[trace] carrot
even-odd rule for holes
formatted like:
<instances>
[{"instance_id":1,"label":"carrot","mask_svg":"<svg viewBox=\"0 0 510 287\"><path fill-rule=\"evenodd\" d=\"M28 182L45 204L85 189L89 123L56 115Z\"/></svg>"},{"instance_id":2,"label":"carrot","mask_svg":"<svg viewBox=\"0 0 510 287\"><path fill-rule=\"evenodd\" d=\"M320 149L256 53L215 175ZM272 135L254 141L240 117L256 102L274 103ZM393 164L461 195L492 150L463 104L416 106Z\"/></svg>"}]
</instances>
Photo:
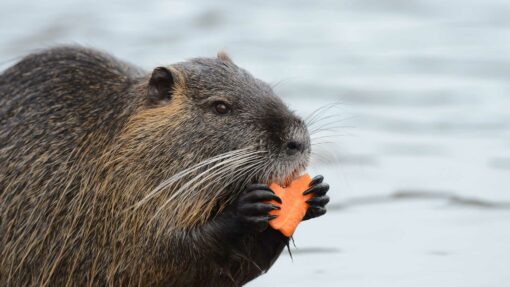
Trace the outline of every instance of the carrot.
<instances>
[{"instance_id":1,"label":"carrot","mask_svg":"<svg viewBox=\"0 0 510 287\"><path fill-rule=\"evenodd\" d=\"M303 195L303 192L307 190L312 179L308 174L304 174L304 175L292 181L289 186L284 188L275 183L270 184L270 188L282 201L281 205L275 201L270 202L281 207L281 210L274 210L269 212L270 215L277 215L278 217L270 221L269 222L270 226L276 230L278 230L283 234L288 237L292 236L297 226L302 220L307 211L308 205L306 201L312 197L313 194Z\"/></svg>"}]
</instances>

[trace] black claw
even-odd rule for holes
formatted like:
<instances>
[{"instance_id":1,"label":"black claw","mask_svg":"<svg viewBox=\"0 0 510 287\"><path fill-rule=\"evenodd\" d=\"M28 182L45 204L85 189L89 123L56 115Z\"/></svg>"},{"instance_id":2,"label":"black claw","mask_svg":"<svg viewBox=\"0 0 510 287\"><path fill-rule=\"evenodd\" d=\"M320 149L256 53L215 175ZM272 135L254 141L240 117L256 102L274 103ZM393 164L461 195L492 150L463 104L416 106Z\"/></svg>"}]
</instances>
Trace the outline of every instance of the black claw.
<instances>
[{"instance_id":1,"label":"black claw","mask_svg":"<svg viewBox=\"0 0 510 287\"><path fill-rule=\"evenodd\" d=\"M314 177L310 183L309 186L313 186L315 185L323 182L324 178L322 175L318 175Z\"/></svg>"},{"instance_id":2,"label":"black claw","mask_svg":"<svg viewBox=\"0 0 510 287\"><path fill-rule=\"evenodd\" d=\"M329 185L326 183L321 183L314 186L313 186L304 192L303 195L308 195L306 194L314 193L314 196L322 196L326 194L329 189Z\"/></svg>"},{"instance_id":3,"label":"black claw","mask_svg":"<svg viewBox=\"0 0 510 287\"><path fill-rule=\"evenodd\" d=\"M260 224L266 224L268 220L268 216L246 216L245 219L246 222L257 225Z\"/></svg>"},{"instance_id":4,"label":"black claw","mask_svg":"<svg viewBox=\"0 0 510 287\"><path fill-rule=\"evenodd\" d=\"M318 217L323 215L327 212L326 208L322 207L311 206L308 210L303 220L306 220Z\"/></svg>"},{"instance_id":5,"label":"black claw","mask_svg":"<svg viewBox=\"0 0 510 287\"><path fill-rule=\"evenodd\" d=\"M272 199L281 204L282 204L282 200L280 199L281 198L275 195Z\"/></svg>"},{"instance_id":6,"label":"black claw","mask_svg":"<svg viewBox=\"0 0 510 287\"><path fill-rule=\"evenodd\" d=\"M281 208L273 204L258 202L256 203L248 203L240 205L239 210L241 214L250 215L265 215L270 211L278 209L280 209Z\"/></svg>"},{"instance_id":7,"label":"black claw","mask_svg":"<svg viewBox=\"0 0 510 287\"><path fill-rule=\"evenodd\" d=\"M323 215L328 211L324 208L319 208L315 213L315 217L318 217Z\"/></svg>"},{"instance_id":8,"label":"black claw","mask_svg":"<svg viewBox=\"0 0 510 287\"><path fill-rule=\"evenodd\" d=\"M325 208L324 208L320 210L320 215L322 215L327 213L327 209Z\"/></svg>"},{"instance_id":9,"label":"black claw","mask_svg":"<svg viewBox=\"0 0 510 287\"><path fill-rule=\"evenodd\" d=\"M270 221L278 217L277 215L269 215L268 217L268 221Z\"/></svg>"},{"instance_id":10,"label":"black claw","mask_svg":"<svg viewBox=\"0 0 510 287\"><path fill-rule=\"evenodd\" d=\"M316 197L312 197L312 198L306 201L309 205L318 206L324 206L330 201L329 196L325 195L325 196Z\"/></svg>"},{"instance_id":11,"label":"black claw","mask_svg":"<svg viewBox=\"0 0 510 287\"><path fill-rule=\"evenodd\" d=\"M258 202L265 201L274 200L279 203L282 203L281 199L277 196L271 191L265 190L253 190L253 191L246 193L241 199L241 201L246 202Z\"/></svg>"},{"instance_id":12,"label":"black claw","mask_svg":"<svg viewBox=\"0 0 510 287\"><path fill-rule=\"evenodd\" d=\"M272 204L269 205L272 207L272 210L280 210L281 208L282 207Z\"/></svg>"}]
</instances>

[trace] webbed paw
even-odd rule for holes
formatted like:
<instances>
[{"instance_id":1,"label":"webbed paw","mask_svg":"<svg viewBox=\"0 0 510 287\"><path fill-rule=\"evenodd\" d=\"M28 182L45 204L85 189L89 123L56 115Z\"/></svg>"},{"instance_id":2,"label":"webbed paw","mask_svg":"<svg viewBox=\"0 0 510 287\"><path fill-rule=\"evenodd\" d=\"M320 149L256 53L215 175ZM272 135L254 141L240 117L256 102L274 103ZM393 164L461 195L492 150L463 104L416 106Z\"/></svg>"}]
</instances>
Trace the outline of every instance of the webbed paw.
<instances>
[{"instance_id":1,"label":"webbed paw","mask_svg":"<svg viewBox=\"0 0 510 287\"><path fill-rule=\"evenodd\" d=\"M249 184L238 200L237 209L237 214L245 225L259 232L264 231L268 226L269 221L277 217L274 215L268 215L271 210L281 209L280 207L268 202L273 200L281 204L281 199L270 189L268 185L262 184Z\"/></svg>"},{"instance_id":2,"label":"webbed paw","mask_svg":"<svg viewBox=\"0 0 510 287\"><path fill-rule=\"evenodd\" d=\"M310 184L310 188L303 193L305 195L309 194L313 194L313 197L306 201L309 205L308 209L303 219L306 220L324 215L326 212L326 206L330 199L326 194L329 189L329 185L323 182L324 177L320 175L316 175L312 180Z\"/></svg>"}]
</instances>

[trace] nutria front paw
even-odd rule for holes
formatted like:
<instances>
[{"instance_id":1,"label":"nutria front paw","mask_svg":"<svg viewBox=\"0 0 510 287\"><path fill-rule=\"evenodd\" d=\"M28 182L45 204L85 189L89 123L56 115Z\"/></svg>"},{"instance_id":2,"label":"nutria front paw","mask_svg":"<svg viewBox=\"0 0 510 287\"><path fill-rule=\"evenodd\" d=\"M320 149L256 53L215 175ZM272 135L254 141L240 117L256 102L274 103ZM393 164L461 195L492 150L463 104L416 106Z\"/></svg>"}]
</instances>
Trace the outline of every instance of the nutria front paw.
<instances>
[{"instance_id":1,"label":"nutria front paw","mask_svg":"<svg viewBox=\"0 0 510 287\"><path fill-rule=\"evenodd\" d=\"M319 175L314 177L310 184L310 188L303 193L305 195L309 194L313 194L313 197L306 201L309 205L309 206L303 220L306 220L324 215L327 212L325 207L329 201L329 196L326 195L329 189L329 185L327 183L323 183L323 176Z\"/></svg>"},{"instance_id":2,"label":"nutria front paw","mask_svg":"<svg viewBox=\"0 0 510 287\"><path fill-rule=\"evenodd\" d=\"M239 199L237 207L237 214L241 219L244 224L250 228L252 228L256 231L261 232L265 230L268 226L269 221L277 217L273 215L268 215L271 210L281 209L279 206L269 203L268 201L274 200L279 203L283 201L270 189L268 185L262 184L252 184L247 186L246 190L242 194Z\"/></svg>"}]
</instances>

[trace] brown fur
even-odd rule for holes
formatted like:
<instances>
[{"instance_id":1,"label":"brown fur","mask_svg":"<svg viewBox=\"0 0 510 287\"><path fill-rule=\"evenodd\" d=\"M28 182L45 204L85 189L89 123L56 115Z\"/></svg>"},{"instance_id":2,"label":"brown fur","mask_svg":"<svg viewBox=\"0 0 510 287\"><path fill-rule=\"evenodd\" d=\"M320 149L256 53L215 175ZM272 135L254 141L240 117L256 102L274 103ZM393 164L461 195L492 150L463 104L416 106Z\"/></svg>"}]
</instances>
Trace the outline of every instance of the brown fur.
<instances>
[{"instance_id":1,"label":"brown fur","mask_svg":"<svg viewBox=\"0 0 510 287\"><path fill-rule=\"evenodd\" d=\"M233 64L225 53L218 53L218 59L198 59L169 66L175 80L170 103L148 103L146 99L149 75L137 68L96 51L77 47L60 47L29 56L0 75L0 268L0 286L159 286L168 284L176 286L198 286L207 281L212 286L237 286L251 279L269 268L274 260L259 260L260 252L255 245L259 235L239 237L240 252L214 237L202 236L201 229L231 207L246 181L282 180L294 171L306 166L307 157L295 162L280 157L278 146L271 143L286 140L272 137L271 129L278 129L278 134L284 134L283 130L301 131L302 123L290 113L269 87ZM172 193L203 170L191 173L177 183L146 199L147 195L164 180L179 172L211 157L254 144L261 145L269 155L260 162L274 163L249 178L234 179L227 188L210 180L169 202ZM239 98L239 113L233 121L213 115L202 101L230 95L231 99ZM279 254L283 245L278 242L273 253ZM288 121L297 123L293 126L278 124ZM219 195L211 198L213 190ZM261 118L272 119L265 123Z\"/></svg>"}]
</instances>

